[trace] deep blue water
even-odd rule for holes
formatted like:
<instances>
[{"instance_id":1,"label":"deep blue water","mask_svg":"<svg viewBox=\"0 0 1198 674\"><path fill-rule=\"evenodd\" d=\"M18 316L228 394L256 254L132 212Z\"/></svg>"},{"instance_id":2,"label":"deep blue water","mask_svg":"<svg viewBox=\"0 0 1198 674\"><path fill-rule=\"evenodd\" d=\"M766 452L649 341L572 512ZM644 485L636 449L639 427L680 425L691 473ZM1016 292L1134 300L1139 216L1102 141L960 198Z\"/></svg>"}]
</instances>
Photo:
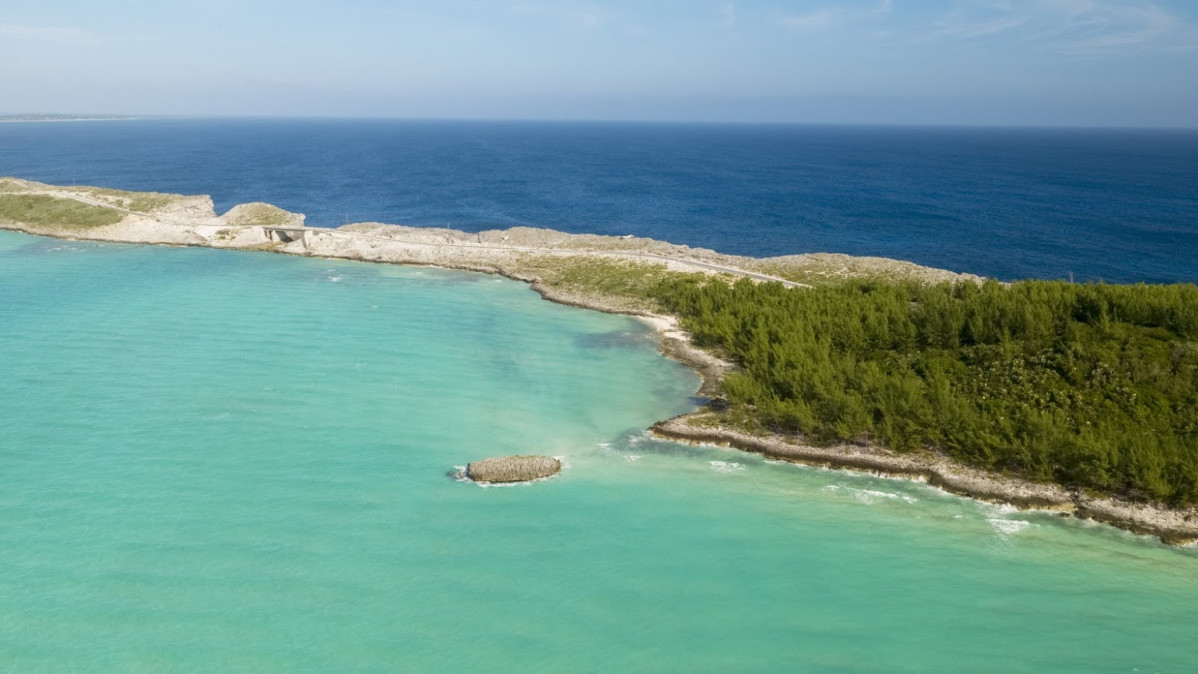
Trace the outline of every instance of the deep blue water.
<instances>
[{"instance_id":1,"label":"deep blue water","mask_svg":"<svg viewBox=\"0 0 1198 674\"><path fill-rule=\"evenodd\" d=\"M0 173L58 184L75 182L128 189L212 194L219 211L245 201L265 201L308 214L310 224L329 226L358 220L479 230L524 225L606 234L635 234L732 253L760 256L812 252L878 255L1003 278L1073 278L1129 282L1198 281L1198 131L1047 130L736 125L315 120L142 120L125 122L0 124Z\"/></svg>"}]
</instances>

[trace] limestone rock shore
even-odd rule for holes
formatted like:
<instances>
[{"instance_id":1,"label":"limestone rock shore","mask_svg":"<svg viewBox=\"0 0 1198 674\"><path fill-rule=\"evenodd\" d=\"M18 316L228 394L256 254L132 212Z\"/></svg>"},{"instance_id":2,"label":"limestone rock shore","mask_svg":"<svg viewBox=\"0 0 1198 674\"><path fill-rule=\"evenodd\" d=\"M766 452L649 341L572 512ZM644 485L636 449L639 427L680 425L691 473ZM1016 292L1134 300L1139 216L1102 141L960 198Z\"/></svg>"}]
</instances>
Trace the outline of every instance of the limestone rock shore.
<instances>
[{"instance_id":1,"label":"limestone rock shore","mask_svg":"<svg viewBox=\"0 0 1198 674\"><path fill-rule=\"evenodd\" d=\"M898 278L937 282L979 278L902 261L828 254L796 255L762 259L732 255L640 237L573 234L542 228L519 227L470 233L451 229L360 223L331 228L305 226L304 216L263 203L241 204L218 216L210 197L131 192L84 186L57 186L13 178L0 178L0 228L71 239L266 250L287 254L433 266L496 273L534 283L581 261L601 266L625 266L778 282L793 286L839 278ZM634 307L607 298L611 310L628 311ZM554 289L563 298L570 293L565 283Z\"/></svg>"},{"instance_id":2,"label":"limestone rock shore","mask_svg":"<svg viewBox=\"0 0 1198 674\"><path fill-rule=\"evenodd\" d=\"M810 465L857 470L888 476L920 479L949 492L989 502L1008 504L1022 509L1051 510L1106 523L1137 533L1159 537L1166 544L1183 545L1198 543L1198 511L1172 509L1157 505L1094 497L1053 484L1040 483L963 466L945 456L932 453L902 454L874 446L844 445L816 447L801 443L801 439L774 435L761 437L713 424L713 416L699 412L656 423L650 430L656 436L676 441L730 447L775 459Z\"/></svg>"}]
</instances>

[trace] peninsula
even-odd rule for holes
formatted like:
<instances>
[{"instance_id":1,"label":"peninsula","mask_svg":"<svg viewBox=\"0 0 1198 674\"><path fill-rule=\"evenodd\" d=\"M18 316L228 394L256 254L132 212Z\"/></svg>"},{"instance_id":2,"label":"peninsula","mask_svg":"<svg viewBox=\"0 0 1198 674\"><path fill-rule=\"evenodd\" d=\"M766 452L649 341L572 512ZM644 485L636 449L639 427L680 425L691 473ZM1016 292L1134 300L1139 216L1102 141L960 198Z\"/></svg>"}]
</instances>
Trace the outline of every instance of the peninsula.
<instances>
[{"instance_id":1,"label":"peninsula","mask_svg":"<svg viewBox=\"0 0 1198 674\"><path fill-rule=\"evenodd\" d=\"M517 228L476 233L360 222L333 229L305 226L304 216L262 203L241 204L218 216L210 198L73 186L65 187L0 177L0 228L60 238L237 249L488 272L527 282L547 300L641 317L661 332L663 352L698 369L711 404L694 414L657 423L652 432L676 440L729 446L784 460L926 480L956 494L1103 521L1177 545L1198 542L1198 429L1198 397L1193 388L1198 362L1198 287L1099 287L1048 282L1005 284L894 260L821 254L755 259L640 238L568 234L547 229ZM1123 424L1114 440L1099 436L1109 423ZM1134 422L1145 437L1127 435L1123 427Z\"/></svg>"}]
</instances>

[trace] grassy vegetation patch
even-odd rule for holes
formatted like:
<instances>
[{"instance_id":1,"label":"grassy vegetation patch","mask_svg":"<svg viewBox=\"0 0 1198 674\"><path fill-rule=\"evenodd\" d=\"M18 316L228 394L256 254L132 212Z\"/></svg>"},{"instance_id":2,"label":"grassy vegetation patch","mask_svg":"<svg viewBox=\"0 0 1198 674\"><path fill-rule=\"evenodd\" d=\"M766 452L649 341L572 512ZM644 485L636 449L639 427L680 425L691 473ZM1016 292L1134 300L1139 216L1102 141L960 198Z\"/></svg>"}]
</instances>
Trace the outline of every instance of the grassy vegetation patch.
<instances>
[{"instance_id":1,"label":"grassy vegetation patch","mask_svg":"<svg viewBox=\"0 0 1198 674\"><path fill-rule=\"evenodd\" d=\"M39 226L56 226L79 229L97 227L115 224L123 219L124 214L113 209L45 195L13 194L0 194L0 219L11 222Z\"/></svg>"},{"instance_id":2,"label":"grassy vegetation patch","mask_svg":"<svg viewBox=\"0 0 1198 674\"><path fill-rule=\"evenodd\" d=\"M295 224L296 215L275 206L264 203L251 203L238 206L232 219L236 225L261 226L283 226Z\"/></svg>"},{"instance_id":3,"label":"grassy vegetation patch","mask_svg":"<svg viewBox=\"0 0 1198 674\"><path fill-rule=\"evenodd\" d=\"M744 369L725 378L723 390L734 405L730 419L746 427L804 434L811 442L874 441L902 452L934 446L969 464L1069 486L1180 505L1198 505L1198 286L1117 286L1038 281L1003 284L848 283L811 289L785 289L779 284L701 284L689 279L664 281L656 291L662 306L679 315L701 345L717 347L734 357Z\"/></svg>"},{"instance_id":4,"label":"grassy vegetation patch","mask_svg":"<svg viewBox=\"0 0 1198 674\"><path fill-rule=\"evenodd\" d=\"M147 213L168 206L181 196L179 195L150 192L134 192L103 188L88 187L80 190L92 197L122 208L141 213Z\"/></svg>"},{"instance_id":5,"label":"grassy vegetation patch","mask_svg":"<svg viewBox=\"0 0 1198 674\"><path fill-rule=\"evenodd\" d=\"M27 191L27 187L19 181L11 178L0 178L0 194L6 193L10 193Z\"/></svg>"},{"instance_id":6,"label":"grassy vegetation patch","mask_svg":"<svg viewBox=\"0 0 1198 674\"><path fill-rule=\"evenodd\" d=\"M555 288L619 299L641 308L657 310L659 289L667 279L703 278L703 274L683 274L669 271L665 265L661 264L577 256L536 256L524 259L521 266L524 271L537 274L545 284Z\"/></svg>"},{"instance_id":7,"label":"grassy vegetation patch","mask_svg":"<svg viewBox=\"0 0 1198 674\"><path fill-rule=\"evenodd\" d=\"M786 258L774 258L756 261L748 264L753 270L772 276L811 286L837 285L849 281L888 283L916 282L933 283L957 280L958 275L948 271L924 267L910 262L880 258L863 258L834 254L813 254Z\"/></svg>"},{"instance_id":8,"label":"grassy vegetation patch","mask_svg":"<svg viewBox=\"0 0 1198 674\"><path fill-rule=\"evenodd\" d=\"M854 267L836 263L786 264L760 262L752 266L754 270L767 275L811 286L820 286L837 285L850 280L869 282L900 282L910 280L910 276L899 271L866 268L861 266Z\"/></svg>"}]
</instances>

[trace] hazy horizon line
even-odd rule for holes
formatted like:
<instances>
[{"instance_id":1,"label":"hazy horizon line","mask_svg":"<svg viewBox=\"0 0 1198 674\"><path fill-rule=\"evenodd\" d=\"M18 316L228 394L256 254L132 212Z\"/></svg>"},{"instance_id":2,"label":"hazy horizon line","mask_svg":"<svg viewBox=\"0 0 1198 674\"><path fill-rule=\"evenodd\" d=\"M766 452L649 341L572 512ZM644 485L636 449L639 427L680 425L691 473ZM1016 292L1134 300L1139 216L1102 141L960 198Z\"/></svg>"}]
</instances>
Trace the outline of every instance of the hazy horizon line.
<instances>
[{"instance_id":1,"label":"hazy horizon line","mask_svg":"<svg viewBox=\"0 0 1198 674\"><path fill-rule=\"evenodd\" d=\"M45 123L99 121L176 120L261 120L298 121L309 120L509 123L647 125L744 126L840 127L861 128L927 128L1059 130L1089 130L1198 131L1198 126L1159 125L1059 124L1021 123L991 124L956 122L880 122L830 121L790 121L679 119L598 118L532 117L439 117L388 115L350 115L296 114L286 115L264 114L232 114L78 113L36 112L32 113L0 113L0 123Z\"/></svg>"}]
</instances>

